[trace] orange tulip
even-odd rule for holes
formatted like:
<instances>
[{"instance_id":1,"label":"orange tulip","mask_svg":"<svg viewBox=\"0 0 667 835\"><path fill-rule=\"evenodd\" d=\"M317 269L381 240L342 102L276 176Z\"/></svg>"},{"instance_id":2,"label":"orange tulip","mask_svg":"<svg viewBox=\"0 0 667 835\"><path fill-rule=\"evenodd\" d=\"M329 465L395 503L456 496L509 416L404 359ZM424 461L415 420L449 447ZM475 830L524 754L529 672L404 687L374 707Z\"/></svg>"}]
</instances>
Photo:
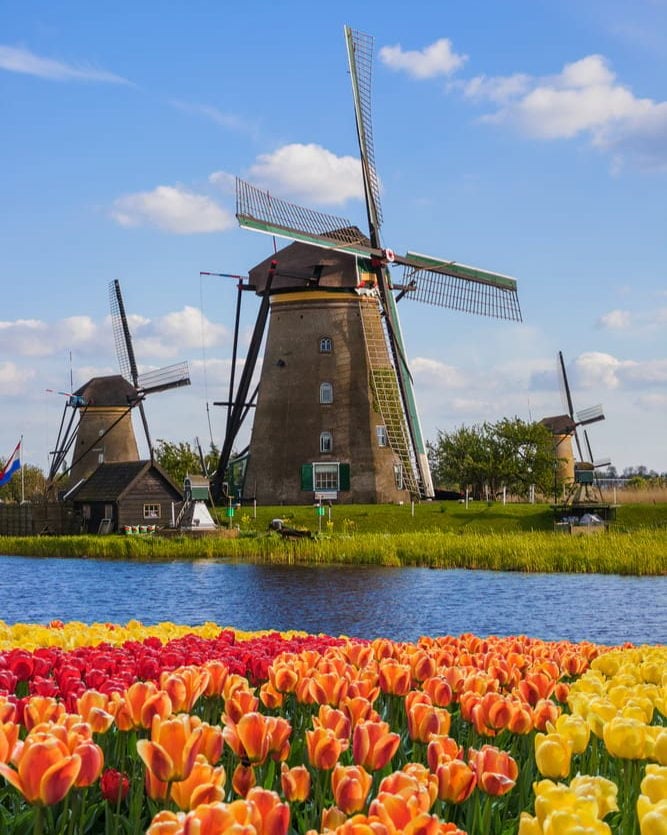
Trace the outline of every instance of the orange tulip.
<instances>
[{"instance_id":1,"label":"orange tulip","mask_svg":"<svg viewBox=\"0 0 667 835\"><path fill-rule=\"evenodd\" d=\"M336 764L331 776L331 782L334 799L338 808L348 815L361 811L365 804L372 782L372 776L361 766L343 766Z\"/></svg>"},{"instance_id":2,"label":"orange tulip","mask_svg":"<svg viewBox=\"0 0 667 835\"><path fill-rule=\"evenodd\" d=\"M546 730L547 723L555 724L562 710L553 702L547 699L540 699L534 707L532 713L534 726L537 730L542 731Z\"/></svg>"},{"instance_id":3,"label":"orange tulip","mask_svg":"<svg viewBox=\"0 0 667 835\"><path fill-rule=\"evenodd\" d=\"M325 704L320 706L318 714L312 721L314 728L322 727L332 730L337 738L343 740L345 744L343 750L347 749L351 730L351 724L349 719L344 711L335 708Z\"/></svg>"},{"instance_id":4,"label":"orange tulip","mask_svg":"<svg viewBox=\"0 0 667 835\"><path fill-rule=\"evenodd\" d=\"M236 768L232 776L232 787L235 793L244 799L247 794L256 784L256 777L254 769L252 765L245 765L241 762Z\"/></svg>"},{"instance_id":5,"label":"orange tulip","mask_svg":"<svg viewBox=\"0 0 667 835\"><path fill-rule=\"evenodd\" d=\"M404 696L410 691L412 682L412 673L409 665L399 663L395 658L385 658L379 664L378 681L381 691L388 694Z\"/></svg>"},{"instance_id":6,"label":"orange tulip","mask_svg":"<svg viewBox=\"0 0 667 835\"><path fill-rule=\"evenodd\" d=\"M271 725L268 717L256 712L251 712L241 716L237 723L228 722L222 730L223 737L227 743L238 756L256 764L262 764L267 758L270 748L270 733Z\"/></svg>"},{"instance_id":7,"label":"orange tulip","mask_svg":"<svg viewBox=\"0 0 667 835\"><path fill-rule=\"evenodd\" d=\"M442 674L430 677L423 681L422 687L424 692L428 694L435 706L442 707L446 707L452 702L453 696L452 688L448 680Z\"/></svg>"},{"instance_id":8,"label":"orange tulip","mask_svg":"<svg viewBox=\"0 0 667 835\"><path fill-rule=\"evenodd\" d=\"M215 767L209 764L203 756L199 754L189 776L185 781L178 781L171 784L170 797L181 810L187 811L196 807L201 804L222 801L224 796L223 788L226 781L226 773L223 766Z\"/></svg>"},{"instance_id":9,"label":"orange tulip","mask_svg":"<svg viewBox=\"0 0 667 835\"><path fill-rule=\"evenodd\" d=\"M323 770L329 770L333 768L337 762L343 749L343 742L335 736L334 732L326 728L318 728L306 731L306 746L310 763L314 767Z\"/></svg>"},{"instance_id":10,"label":"orange tulip","mask_svg":"<svg viewBox=\"0 0 667 835\"><path fill-rule=\"evenodd\" d=\"M92 785L99 777L104 766L104 755L102 750L99 745L90 740L83 739L70 748L70 753L80 756L81 762L81 766L75 784L79 788Z\"/></svg>"},{"instance_id":11,"label":"orange tulip","mask_svg":"<svg viewBox=\"0 0 667 835\"><path fill-rule=\"evenodd\" d=\"M339 832L341 827L345 825L347 820L345 813L336 806L334 806L322 809L321 822L321 832Z\"/></svg>"},{"instance_id":12,"label":"orange tulip","mask_svg":"<svg viewBox=\"0 0 667 835\"><path fill-rule=\"evenodd\" d=\"M251 690L238 688L233 693L225 702L225 710L222 717L224 722L237 723L245 714L257 712L259 705L259 700Z\"/></svg>"},{"instance_id":13,"label":"orange tulip","mask_svg":"<svg viewBox=\"0 0 667 835\"><path fill-rule=\"evenodd\" d=\"M375 771L384 768L391 760L395 754L400 744L400 734L390 732L388 723L382 721L378 722L363 721L356 725L353 732L352 748L354 762L368 770Z\"/></svg>"},{"instance_id":14,"label":"orange tulip","mask_svg":"<svg viewBox=\"0 0 667 835\"><path fill-rule=\"evenodd\" d=\"M456 804L464 802L474 790L477 780L476 774L470 766L461 759L452 759L438 765L435 772L438 782L438 797L445 802Z\"/></svg>"},{"instance_id":15,"label":"orange tulip","mask_svg":"<svg viewBox=\"0 0 667 835\"><path fill-rule=\"evenodd\" d=\"M90 725L94 733L106 733L114 722L114 717L109 709L111 700L109 696L94 690L86 690L77 700L77 710L85 722Z\"/></svg>"},{"instance_id":16,"label":"orange tulip","mask_svg":"<svg viewBox=\"0 0 667 835\"><path fill-rule=\"evenodd\" d=\"M437 667L435 658L423 650L419 649L411 655L409 661L412 673L413 680L417 682L423 682L435 675Z\"/></svg>"},{"instance_id":17,"label":"orange tulip","mask_svg":"<svg viewBox=\"0 0 667 835\"><path fill-rule=\"evenodd\" d=\"M347 690L347 696L351 698L362 697L372 703L376 701L380 694L380 688L377 682L377 675L372 674L367 677L353 680L349 682Z\"/></svg>"},{"instance_id":18,"label":"orange tulip","mask_svg":"<svg viewBox=\"0 0 667 835\"><path fill-rule=\"evenodd\" d=\"M110 712L114 714L116 724L120 731L151 727L154 715L164 719L172 714L172 705L168 694L158 689L154 682L138 681L127 688L122 696L117 693L113 693L109 704Z\"/></svg>"},{"instance_id":19,"label":"orange tulip","mask_svg":"<svg viewBox=\"0 0 667 835\"><path fill-rule=\"evenodd\" d=\"M288 758L290 751L290 743L289 739L291 734L292 728L288 720L282 717L267 716L269 743L269 754L276 762L282 762Z\"/></svg>"},{"instance_id":20,"label":"orange tulip","mask_svg":"<svg viewBox=\"0 0 667 835\"><path fill-rule=\"evenodd\" d=\"M228 667L221 661L217 659L213 659L206 662L203 666L209 677L205 692L206 696L219 696L222 694L224 685L229 672Z\"/></svg>"},{"instance_id":21,"label":"orange tulip","mask_svg":"<svg viewBox=\"0 0 667 835\"><path fill-rule=\"evenodd\" d=\"M172 702L172 709L174 713L185 712L190 712L201 695L206 691L211 676L203 667L185 666L171 672L163 671L159 679L161 689L167 692Z\"/></svg>"},{"instance_id":22,"label":"orange tulip","mask_svg":"<svg viewBox=\"0 0 667 835\"><path fill-rule=\"evenodd\" d=\"M292 666L286 663L279 663L275 660L268 671L270 684L279 692L284 693L294 692L299 680L299 675L296 669Z\"/></svg>"},{"instance_id":23,"label":"orange tulip","mask_svg":"<svg viewBox=\"0 0 667 835\"><path fill-rule=\"evenodd\" d=\"M507 753L489 745L484 745L480 750L468 749L468 760L471 767L476 772L477 784L481 790L490 795L499 796L505 794L514 787L518 774L518 767L516 761Z\"/></svg>"},{"instance_id":24,"label":"orange tulip","mask_svg":"<svg viewBox=\"0 0 667 835\"><path fill-rule=\"evenodd\" d=\"M338 706L340 702L347 694L348 680L340 677L337 673L320 673L317 670L309 680L309 692L313 702L321 705L326 704L334 706Z\"/></svg>"},{"instance_id":25,"label":"orange tulip","mask_svg":"<svg viewBox=\"0 0 667 835\"><path fill-rule=\"evenodd\" d=\"M415 779L418 783L420 787L428 792L430 799L430 809L438 798L438 781L435 775L424 765L414 762L409 762L403 767L402 772Z\"/></svg>"},{"instance_id":26,"label":"orange tulip","mask_svg":"<svg viewBox=\"0 0 667 835\"><path fill-rule=\"evenodd\" d=\"M6 696L0 695L0 723L16 722L17 713L16 706L13 702L8 701Z\"/></svg>"},{"instance_id":27,"label":"orange tulip","mask_svg":"<svg viewBox=\"0 0 667 835\"><path fill-rule=\"evenodd\" d=\"M435 773L438 765L456 758L461 758L462 754L462 749L458 744L455 739L446 735L432 735L427 747L427 762L431 771Z\"/></svg>"},{"instance_id":28,"label":"orange tulip","mask_svg":"<svg viewBox=\"0 0 667 835\"><path fill-rule=\"evenodd\" d=\"M531 709L521 700L515 699L510 702L511 710L511 714L506 728L513 734L522 735L529 733L533 728L533 715Z\"/></svg>"},{"instance_id":29,"label":"orange tulip","mask_svg":"<svg viewBox=\"0 0 667 835\"><path fill-rule=\"evenodd\" d=\"M154 816L149 827L146 831L146 835L183 835L183 827L185 816L183 813L176 813L166 810L162 810Z\"/></svg>"},{"instance_id":30,"label":"orange tulip","mask_svg":"<svg viewBox=\"0 0 667 835\"><path fill-rule=\"evenodd\" d=\"M222 729L217 725L211 725L203 721L200 726L202 731L201 748L200 753L204 755L206 759L210 764L215 765L219 760L221 756L224 742Z\"/></svg>"},{"instance_id":31,"label":"orange tulip","mask_svg":"<svg viewBox=\"0 0 667 835\"><path fill-rule=\"evenodd\" d=\"M248 691L252 689L247 678L239 674L228 674L225 678L222 690L222 696L225 701L229 700L238 690L243 690Z\"/></svg>"},{"instance_id":32,"label":"orange tulip","mask_svg":"<svg viewBox=\"0 0 667 835\"><path fill-rule=\"evenodd\" d=\"M66 712L65 705L57 701L54 697L40 696L32 696L26 703L24 707L24 725L29 731L42 722L55 721Z\"/></svg>"},{"instance_id":33,"label":"orange tulip","mask_svg":"<svg viewBox=\"0 0 667 835\"><path fill-rule=\"evenodd\" d=\"M0 763L7 763L10 759L19 737L20 726L8 720L8 722L0 723Z\"/></svg>"},{"instance_id":34,"label":"orange tulip","mask_svg":"<svg viewBox=\"0 0 667 835\"><path fill-rule=\"evenodd\" d=\"M374 709L370 700L362 696L348 696L340 701L340 708L346 715L350 721L352 730L360 721L380 721L380 717Z\"/></svg>"},{"instance_id":35,"label":"orange tulip","mask_svg":"<svg viewBox=\"0 0 667 835\"><path fill-rule=\"evenodd\" d=\"M290 802L303 802L309 798L311 787L311 780L310 773L304 765L296 766L290 769L284 761L281 765L281 787L286 800Z\"/></svg>"},{"instance_id":36,"label":"orange tulip","mask_svg":"<svg viewBox=\"0 0 667 835\"><path fill-rule=\"evenodd\" d=\"M518 689L522 698L532 706L536 705L540 699L547 699L553 691L556 681L544 672L530 673L518 684Z\"/></svg>"},{"instance_id":37,"label":"orange tulip","mask_svg":"<svg viewBox=\"0 0 667 835\"><path fill-rule=\"evenodd\" d=\"M428 742L432 735L448 735L451 723L451 716L447 710L423 703L416 703L408 710L407 717L408 732L412 740Z\"/></svg>"},{"instance_id":38,"label":"orange tulip","mask_svg":"<svg viewBox=\"0 0 667 835\"><path fill-rule=\"evenodd\" d=\"M75 783L81 767L81 757L77 754L70 754L63 742L55 737L43 739L28 736L17 752L17 770L12 769L5 763L0 763L0 774L25 797L29 803L37 805L54 805L65 797Z\"/></svg>"},{"instance_id":39,"label":"orange tulip","mask_svg":"<svg viewBox=\"0 0 667 835\"><path fill-rule=\"evenodd\" d=\"M429 797L427 792L419 787L415 780L415 793L407 797L403 794L392 794L382 791L374 798L369 807L369 816L377 816L380 822L384 824L390 832L402 832L410 831L415 818L428 812Z\"/></svg>"},{"instance_id":40,"label":"orange tulip","mask_svg":"<svg viewBox=\"0 0 667 835\"><path fill-rule=\"evenodd\" d=\"M495 736L498 730L506 728L512 716L512 706L506 697L496 692L489 692L483 696L479 702L472 707L472 722L478 734L485 736Z\"/></svg>"},{"instance_id":41,"label":"orange tulip","mask_svg":"<svg viewBox=\"0 0 667 835\"><path fill-rule=\"evenodd\" d=\"M187 714L180 714L165 721L156 715L153 719L151 731L151 740L142 739L137 742L137 752L146 766L158 780L164 782L181 781L187 779L201 750L203 744L201 722L198 718Z\"/></svg>"},{"instance_id":42,"label":"orange tulip","mask_svg":"<svg viewBox=\"0 0 667 835\"><path fill-rule=\"evenodd\" d=\"M340 649L349 663L358 668L363 668L369 665L373 657L373 649L371 644L354 642L350 641Z\"/></svg>"},{"instance_id":43,"label":"orange tulip","mask_svg":"<svg viewBox=\"0 0 667 835\"><path fill-rule=\"evenodd\" d=\"M246 796L246 801L254 806L260 816L260 824L256 828L258 832L267 835L287 835L290 823L290 812L289 805L281 801L279 795L275 792L258 787L254 787L249 790Z\"/></svg>"},{"instance_id":44,"label":"orange tulip","mask_svg":"<svg viewBox=\"0 0 667 835\"><path fill-rule=\"evenodd\" d=\"M284 694L273 686L269 680L260 686L259 696L260 700L265 707L271 710L275 710L281 708L284 702Z\"/></svg>"}]
</instances>

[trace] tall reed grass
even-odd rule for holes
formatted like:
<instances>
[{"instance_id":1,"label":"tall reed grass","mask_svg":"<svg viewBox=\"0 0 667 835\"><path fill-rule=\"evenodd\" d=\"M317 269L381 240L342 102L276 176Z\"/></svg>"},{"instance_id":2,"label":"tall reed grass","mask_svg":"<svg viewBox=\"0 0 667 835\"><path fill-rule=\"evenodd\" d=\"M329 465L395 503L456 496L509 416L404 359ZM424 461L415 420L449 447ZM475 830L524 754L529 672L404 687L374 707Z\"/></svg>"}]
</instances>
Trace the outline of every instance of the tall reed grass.
<instances>
[{"instance_id":1,"label":"tall reed grass","mask_svg":"<svg viewBox=\"0 0 667 835\"><path fill-rule=\"evenodd\" d=\"M461 534L436 531L391 534L375 533L325 537L309 540L285 541L276 536L241 537L233 540L215 537L195 539L185 537L159 538L81 536L75 537L0 537L0 554L42 557L68 557L142 561L213 559L281 564L326 564L408 566L556 573L563 572L655 576L667 574L667 530L647 530L631 532L611 532L587 536L571 536L553 532Z\"/></svg>"}]
</instances>

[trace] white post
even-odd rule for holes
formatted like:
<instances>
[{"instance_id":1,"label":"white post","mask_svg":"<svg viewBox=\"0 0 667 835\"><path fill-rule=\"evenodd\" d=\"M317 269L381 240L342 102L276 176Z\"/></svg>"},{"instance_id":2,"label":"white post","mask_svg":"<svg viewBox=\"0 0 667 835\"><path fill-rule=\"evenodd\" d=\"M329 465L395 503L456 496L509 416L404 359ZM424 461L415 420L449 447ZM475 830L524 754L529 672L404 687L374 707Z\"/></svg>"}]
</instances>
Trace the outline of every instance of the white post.
<instances>
[{"instance_id":1,"label":"white post","mask_svg":"<svg viewBox=\"0 0 667 835\"><path fill-rule=\"evenodd\" d=\"M253 518L256 519L257 517L257 504L256 499L253 499Z\"/></svg>"},{"instance_id":2,"label":"white post","mask_svg":"<svg viewBox=\"0 0 667 835\"><path fill-rule=\"evenodd\" d=\"M411 516L414 517L415 513L415 503L413 499L411 502Z\"/></svg>"},{"instance_id":3,"label":"white post","mask_svg":"<svg viewBox=\"0 0 667 835\"><path fill-rule=\"evenodd\" d=\"M175 506L173 501L171 504L171 526L175 528Z\"/></svg>"},{"instance_id":4,"label":"white post","mask_svg":"<svg viewBox=\"0 0 667 835\"><path fill-rule=\"evenodd\" d=\"M469 500L469 489L470 488L466 487L465 496L465 506L466 510L468 508Z\"/></svg>"},{"instance_id":5,"label":"white post","mask_svg":"<svg viewBox=\"0 0 667 835\"><path fill-rule=\"evenodd\" d=\"M21 475L21 504L23 504L25 500L24 470L23 453L22 446L23 438L22 434L20 438L19 449L19 456Z\"/></svg>"},{"instance_id":6,"label":"white post","mask_svg":"<svg viewBox=\"0 0 667 835\"><path fill-rule=\"evenodd\" d=\"M506 503L506 486L503 486L503 505L507 504Z\"/></svg>"}]
</instances>

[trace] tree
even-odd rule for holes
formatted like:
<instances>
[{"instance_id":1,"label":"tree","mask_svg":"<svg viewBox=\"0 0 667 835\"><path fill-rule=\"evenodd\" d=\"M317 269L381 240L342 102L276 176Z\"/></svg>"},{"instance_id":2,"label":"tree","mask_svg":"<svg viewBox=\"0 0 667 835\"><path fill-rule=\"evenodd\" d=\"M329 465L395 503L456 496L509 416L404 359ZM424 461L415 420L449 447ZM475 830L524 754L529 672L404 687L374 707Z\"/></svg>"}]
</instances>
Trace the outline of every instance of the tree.
<instances>
[{"instance_id":1,"label":"tree","mask_svg":"<svg viewBox=\"0 0 667 835\"><path fill-rule=\"evenodd\" d=\"M502 419L493 424L488 422L470 427L463 426L451 433L438 432L436 443L428 443L429 457L435 482L440 485L462 489L471 488L475 497L481 498L487 493L493 497L504 487L516 494L527 495L530 485L535 485L538 491L548 494L553 489L554 467L554 451L552 435L546 427L539 423L527 423L516 417Z\"/></svg>"},{"instance_id":2,"label":"tree","mask_svg":"<svg viewBox=\"0 0 667 835\"><path fill-rule=\"evenodd\" d=\"M17 471L12 478L7 484L0 488L0 500L7 502L19 502L24 498L31 501L44 497L46 481L44 474L40 468L29 464L22 464L21 470ZM0 469L4 466L4 462L0 461Z\"/></svg>"},{"instance_id":3,"label":"tree","mask_svg":"<svg viewBox=\"0 0 667 835\"><path fill-rule=\"evenodd\" d=\"M176 484L182 485L186 475L203 475L200 455L198 449L196 449L188 442L173 443L159 438L154 448L154 461L165 470ZM204 461L208 475L215 471L219 457L219 451L212 441L209 450L204 456Z\"/></svg>"}]
</instances>

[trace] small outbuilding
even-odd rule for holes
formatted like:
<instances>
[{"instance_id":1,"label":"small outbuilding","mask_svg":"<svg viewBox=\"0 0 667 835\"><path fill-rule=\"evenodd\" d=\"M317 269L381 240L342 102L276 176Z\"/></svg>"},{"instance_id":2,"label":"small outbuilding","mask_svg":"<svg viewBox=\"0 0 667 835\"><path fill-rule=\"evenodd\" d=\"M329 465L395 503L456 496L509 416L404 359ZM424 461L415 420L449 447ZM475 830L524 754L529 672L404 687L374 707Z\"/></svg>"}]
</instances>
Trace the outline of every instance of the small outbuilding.
<instances>
[{"instance_id":1,"label":"small outbuilding","mask_svg":"<svg viewBox=\"0 0 667 835\"><path fill-rule=\"evenodd\" d=\"M131 530L147 531L170 526L183 503L183 493L162 468L150 460L126 462L100 464L93 473L70 489L64 498L73 505L75 512L81 520L82 531L89 533L107 533Z\"/></svg>"}]
</instances>

